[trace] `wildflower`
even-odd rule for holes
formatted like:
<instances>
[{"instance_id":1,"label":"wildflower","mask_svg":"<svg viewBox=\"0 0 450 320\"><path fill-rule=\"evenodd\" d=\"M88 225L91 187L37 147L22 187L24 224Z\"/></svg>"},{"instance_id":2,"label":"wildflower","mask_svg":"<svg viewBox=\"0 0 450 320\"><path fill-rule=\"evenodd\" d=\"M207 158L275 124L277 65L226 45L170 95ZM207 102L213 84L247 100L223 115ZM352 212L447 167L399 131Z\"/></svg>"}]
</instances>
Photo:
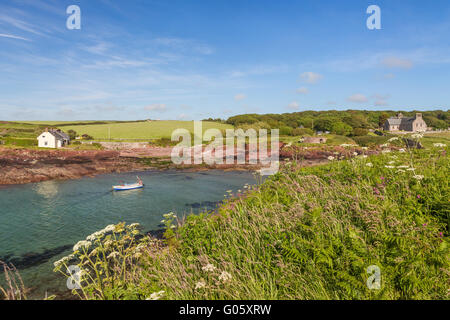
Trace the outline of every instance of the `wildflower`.
<instances>
[{"instance_id":1,"label":"wildflower","mask_svg":"<svg viewBox=\"0 0 450 320\"><path fill-rule=\"evenodd\" d=\"M406 169L410 167L406 165L400 165L402 166L397 166L398 169Z\"/></svg>"},{"instance_id":2,"label":"wildflower","mask_svg":"<svg viewBox=\"0 0 450 320\"><path fill-rule=\"evenodd\" d=\"M418 197L416 198L421 199L421 196L419 195L416 196Z\"/></svg>"},{"instance_id":3,"label":"wildflower","mask_svg":"<svg viewBox=\"0 0 450 320\"><path fill-rule=\"evenodd\" d=\"M333 156L329 156L328 159L328 160L333 161L335 158Z\"/></svg>"},{"instance_id":4,"label":"wildflower","mask_svg":"<svg viewBox=\"0 0 450 320\"><path fill-rule=\"evenodd\" d=\"M102 230L106 233L115 231L116 226L114 224L110 224L112 225L109 225Z\"/></svg>"},{"instance_id":5,"label":"wildflower","mask_svg":"<svg viewBox=\"0 0 450 320\"><path fill-rule=\"evenodd\" d=\"M362 150L368 150L368 147L362 147Z\"/></svg>"},{"instance_id":6,"label":"wildflower","mask_svg":"<svg viewBox=\"0 0 450 320\"><path fill-rule=\"evenodd\" d=\"M423 135L418 133L414 134L413 134L410 136L414 139L419 139L423 138Z\"/></svg>"},{"instance_id":7,"label":"wildflower","mask_svg":"<svg viewBox=\"0 0 450 320\"><path fill-rule=\"evenodd\" d=\"M422 175L414 175L413 178L417 180L421 180L425 177Z\"/></svg>"},{"instance_id":8,"label":"wildflower","mask_svg":"<svg viewBox=\"0 0 450 320\"><path fill-rule=\"evenodd\" d=\"M78 251L79 249L84 247L87 250L92 244L92 242L88 241L80 241L73 247L73 251Z\"/></svg>"},{"instance_id":9,"label":"wildflower","mask_svg":"<svg viewBox=\"0 0 450 320\"><path fill-rule=\"evenodd\" d=\"M63 257L63 258L55 262L54 263L54 267L57 268L63 264L67 263L69 261L69 257Z\"/></svg>"},{"instance_id":10,"label":"wildflower","mask_svg":"<svg viewBox=\"0 0 450 320\"><path fill-rule=\"evenodd\" d=\"M149 298L145 299L148 300L158 300L162 297L165 292L166 291L158 291L160 292L155 292L151 294Z\"/></svg>"},{"instance_id":11,"label":"wildflower","mask_svg":"<svg viewBox=\"0 0 450 320\"><path fill-rule=\"evenodd\" d=\"M205 271L209 272L213 272L216 268L215 266L211 264L207 264L206 266L202 267L202 270Z\"/></svg>"},{"instance_id":12,"label":"wildflower","mask_svg":"<svg viewBox=\"0 0 450 320\"><path fill-rule=\"evenodd\" d=\"M402 148L398 150L401 154L402 153L406 152L405 149Z\"/></svg>"},{"instance_id":13,"label":"wildflower","mask_svg":"<svg viewBox=\"0 0 450 320\"><path fill-rule=\"evenodd\" d=\"M371 167L373 167L373 164L369 162L370 163L366 163L366 166Z\"/></svg>"},{"instance_id":14,"label":"wildflower","mask_svg":"<svg viewBox=\"0 0 450 320\"><path fill-rule=\"evenodd\" d=\"M380 147L385 148L389 146L389 143L385 143L385 144L380 145Z\"/></svg>"},{"instance_id":15,"label":"wildflower","mask_svg":"<svg viewBox=\"0 0 450 320\"><path fill-rule=\"evenodd\" d=\"M385 168L387 168L392 169L396 167L394 166L386 165Z\"/></svg>"},{"instance_id":16,"label":"wildflower","mask_svg":"<svg viewBox=\"0 0 450 320\"><path fill-rule=\"evenodd\" d=\"M389 153L392 151L389 149L386 149L382 150L382 153Z\"/></svg>"},{"instance_id":17,"label":"wildflower","mask_svg":"<svg viewBox=\"0 0 450 320\"><path fill-rule=\"evenodd\" d=\"M131 229L139 228L140 226L140 224L138 223L132 223L134 224L130 224L129 227Z\"/></svg>"},{"instance_id":18,"label":"wildflower","mask_svg":"<svg viewBox=\"0 0 450 320\"><path fill-rule=\"evenodd\" d=\"M391 165L395 163L395 161L391 161L387 164Z\"/></svg>"},{"instance_id":19,"label":"wildflower","mask_svg":"<svg viewBox=\"0 0 450 320\"><path fill-rule=\"evenodd\" d=\"M359 154L357 152L353 152L353 155L356 156Z\"/></svg>"},{"instance_id":20,"label":"wildflower","mask_svg":"<svg viewBox=\"0 0 450 320\"><path fill-rule=\"evenodd\" d=\"M225 271L223 271L219 277L219 280L223 282L226 282L232 279L232 278L231 274Z\"/></svg>"},{"instance_id":21,"label":"wildflower","mask_svg":"<svg viewBox=\"0 0 450 320\"><path fill-rule=\"evenodd\" d=\"M406 171L402 169L398 169L397 172L398 173L403 173Z\"/></svg>"},{"instance_id":22,"label":"wildflower","mask_svg":"<svg viewBox=\"0 0 450 320\"><path fill-rule=\"evenodd\" d=\"M197 281L195 288L197 290L203 288L207 287L206 286L206 283L202 280L198 282Z\"/></svg>"},{"instance_id":23,"label":"wildflower","mask_svg":"<svg viewBox=\"0 0 450 320\"><path fill-rule=\"evenodd\" d=\"M392 142L398 140L400 139L398 137L394 137L392 139L391 137L388 141L388 142Z\"/></svg>"},{"instance_id":24,"label":"wildflower","mask_svg":"<svg viewBox=\"0 0 450 320\"><path fill-rule=\"evenodd\" d=\"M119 254L119 252L115 251L111 253L107 256L107 259L112 259L116 258Z\"/></svg>"},{"instance_id":25,"label":"wildflower","mask_svg":"<svg viewBox=\"0 0 450 320\"><path fill-rule=\"evenodd\" d=\"M434 143L433 146L436 147L446 147L446 144L440 143Z\"/></svg>"},{"instance_id":26,"label":"wildflower","mask_svg":"<svg viewBox=\"0 0 450 320\"><path fill-rule=\"evenodd\" d=\"M409 169L405 169L408 171L415 171L415 168L407 168Z\"/></svg>"}]
</instances>

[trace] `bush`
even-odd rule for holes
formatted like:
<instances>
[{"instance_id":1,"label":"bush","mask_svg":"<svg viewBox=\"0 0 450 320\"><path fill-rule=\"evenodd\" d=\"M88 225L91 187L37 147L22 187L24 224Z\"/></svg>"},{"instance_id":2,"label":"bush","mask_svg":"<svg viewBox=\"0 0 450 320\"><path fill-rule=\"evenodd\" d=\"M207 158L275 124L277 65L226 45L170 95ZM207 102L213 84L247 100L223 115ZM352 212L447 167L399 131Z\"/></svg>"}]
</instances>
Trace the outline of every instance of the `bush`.
<instances>
[{"instance_id":1,"label":"bush","mask_svg":"<svg viewBox=\"0 0 450 320\"><path fill-rule=\"evenodd\" d=\"M279 134L282 135L292 135L293 131L293 127L283 126L279 128Z\"/></svg>"},{"instance_id":2,"label":"bush","mask_svg":"<svg viewBox=\"0 0 450 320\"><path fill-rule=\"evenodd\" d=\"M364 136L368 134L369 132L369 130L368 129L360 128L354 128L352 132L352 136Z\"/></svg>"},{"instance_id":3,"label":"bush","mask_svg":"<svg viewBox=\"0 0 450 320\"><path fill-rule=\"evenodd\" d=\"M367 136L357 136L353 137L353 140L359 145L364 147L368 147L376 145L380 145L386 143L389 138L384 136L371 136L365 135Z\"/></svg>"}]
</instances>

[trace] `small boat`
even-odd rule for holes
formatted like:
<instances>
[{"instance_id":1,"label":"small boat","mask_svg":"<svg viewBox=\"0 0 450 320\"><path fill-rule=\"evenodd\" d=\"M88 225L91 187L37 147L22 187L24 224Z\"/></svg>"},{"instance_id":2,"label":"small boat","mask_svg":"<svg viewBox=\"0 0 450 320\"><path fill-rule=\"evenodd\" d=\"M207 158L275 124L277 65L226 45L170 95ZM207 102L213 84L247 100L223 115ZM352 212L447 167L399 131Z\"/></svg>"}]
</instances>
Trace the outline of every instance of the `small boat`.
<instances>
[{"instance_id":1,"label":"small boat","mask_svg":"<svg viewBox=\"0 0 450 320\"><path fill-rule=\"evenodd\" d=\"M125 183L121 185L117 185L112 187L114 191L122 191L138 189L144 188L144 184L140 178L138 176L137 178L137 182L132 184L129 184Z\"/></svg>"}]
</instances>

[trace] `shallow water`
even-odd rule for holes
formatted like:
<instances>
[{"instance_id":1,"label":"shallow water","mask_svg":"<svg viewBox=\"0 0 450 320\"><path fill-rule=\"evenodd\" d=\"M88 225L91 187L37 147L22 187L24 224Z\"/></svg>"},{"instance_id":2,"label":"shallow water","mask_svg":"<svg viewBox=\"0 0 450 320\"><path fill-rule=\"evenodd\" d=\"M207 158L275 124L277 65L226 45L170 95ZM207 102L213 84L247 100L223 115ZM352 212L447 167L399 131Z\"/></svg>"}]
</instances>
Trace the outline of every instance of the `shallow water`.
<instances>
[{"instance_id":1,"label":"shallow water","mask_svg":"<svg viewBox=\"0 0 450 320\"><path fill-rule=\"evenodd\" d=\"M136 173L110 174L77 180L61 181L51 181L24 185L0 187L0 260L13 263L18 269L27 287L32 287L31 298L43 298L45 293L67 293L64 276L53 273L53 262L70 253L74 243L110 224L115 224L123 221L127 223L140 223L145 231L156 230L162 227L160 223L165 213L174 212L178 215L197 213L206 209L212 210L218 202L223 200L227 190L238 191L245 183L254 184L255 180L250 172L245 172L212 170L201 172L169 171L147 171L137 173L147 186L143 189L119 192L110 192L111 186L121 181L132 182L136 181ZM4 285L3 274L0 274L0 285Z\"/></svg>"}]
</instances>

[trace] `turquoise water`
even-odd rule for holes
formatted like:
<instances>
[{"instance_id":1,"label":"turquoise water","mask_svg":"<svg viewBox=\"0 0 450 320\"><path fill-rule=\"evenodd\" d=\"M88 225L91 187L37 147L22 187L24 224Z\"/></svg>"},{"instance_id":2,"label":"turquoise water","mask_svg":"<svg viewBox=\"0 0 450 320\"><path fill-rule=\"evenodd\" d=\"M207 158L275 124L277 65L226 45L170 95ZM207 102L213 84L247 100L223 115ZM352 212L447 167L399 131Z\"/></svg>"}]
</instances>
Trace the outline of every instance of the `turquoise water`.
<instances>
[{"instance_id":1,"label":"turquoise water","mask_svg":"<svg viewBox=\"0 0 450 320\"><path fill-rule=\"evenodd\" d=\"M32 287L31 298L42 298L46 292L50 294L67 294L64 276L53 273L53 262L68 254L75 243L107 225L124 221L128 223L140 223L146 231L161 229L162 214L173 212L180 216L214 208L219 201L223 200L227 190L238 191L245 183L254 184L255 180L250 172L243 172L214 170L201 172L169 171L147 171L137 173L147 186L143 189L119 192L110 192L111 186L121 181L132 182L136 181L136 173L111 174L77 180L63 181L51 181L24 185L0 187L0 260L13 263L19 270L27 287ZM0 274L0 285L3 285L3 274Z\"/></svg>"}]
</instances>

